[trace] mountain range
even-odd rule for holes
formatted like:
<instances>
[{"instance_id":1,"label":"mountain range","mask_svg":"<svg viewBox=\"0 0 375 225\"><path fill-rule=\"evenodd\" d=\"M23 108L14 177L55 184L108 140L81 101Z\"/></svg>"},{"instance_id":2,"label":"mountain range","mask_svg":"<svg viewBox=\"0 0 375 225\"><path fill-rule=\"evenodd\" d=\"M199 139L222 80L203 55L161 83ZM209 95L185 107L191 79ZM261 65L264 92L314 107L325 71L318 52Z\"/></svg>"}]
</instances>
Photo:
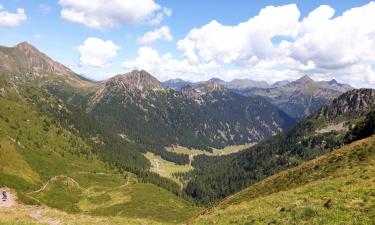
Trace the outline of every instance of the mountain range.
<instances>
[{"instance_id":1,"label":"mountain range","mask_svg":"<svg viewBox=\"0 0 375 225\"><path fill-rule=\"evenodd\" d=\"M341 94L353 88L347 84L342 84L333 79L329 81L315 81L306 75L293 82L285 81L280 81L270 85L264 81L255 81L247 79L235 79L228 82L215 78L211 79L208 81L196 82L196 83L185 81L181 79L170 80L163 82L164 86L169 87L176 90L180 90L185 85L189 85L193 87L209 82L214 82L220 84L229 89L244 96L261 96L266 98L285 112L295 120L300 120L309 115L330 102Z\"/></svg>"},{"instance_id":2,"label":"mountain range","mask_svg":"<svg viewBox=\"0 0 375 225\"><path fill-rule=\"evenodd\" d=\"M101 81L93 81L77 74L49 57L28 43L21 43L13 47L0 47L0 188L4 187L18 200L8 209L0 206L0 223L10 224L19 223L61 223L144 224L288 224L292 222L312 224L331 223L367 224L374 219L372 214L374 163L375 105L375 89L356 89L336 81L315 81L306 75L295 81L283 81L270 85L264 82L245 80L224 81L217 78L195 83L179 79L161 82L145 70L136 70ZM240 151L221 154L226 146L249 144ZM150 159L150 154L158 157ZM282 198L286 194L290 200Z\"/></svg>"}]
</instances>

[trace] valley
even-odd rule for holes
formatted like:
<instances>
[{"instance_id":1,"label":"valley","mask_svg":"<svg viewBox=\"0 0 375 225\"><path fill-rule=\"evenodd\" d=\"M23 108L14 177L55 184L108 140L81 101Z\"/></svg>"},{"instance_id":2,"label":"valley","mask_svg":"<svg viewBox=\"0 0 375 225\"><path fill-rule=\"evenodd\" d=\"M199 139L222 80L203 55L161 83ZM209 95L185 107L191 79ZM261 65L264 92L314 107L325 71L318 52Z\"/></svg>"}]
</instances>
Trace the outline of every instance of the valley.
<instances>
[{"instance_id":1,"label":"valley","mask_svg":"<svg viewBox=\"0 0 375 225\"><path fill-rule=\"evenodd\" d=\"M375 89L356 89L336 81L315 81L306 75L294 81L273 84L244 80L224 81L216 78L200 82L188 82L177 80L163 83L145 70L135 70L98 82L86 79L41 52L29 43L21 43L13 47L0 47L0 186L10 196L0 206L0 224L10 224L188 224L289 224L296 220L301 224L333 224L337 223L368 224L372 221L374 178Z\"/></svg>"}]
</instances>

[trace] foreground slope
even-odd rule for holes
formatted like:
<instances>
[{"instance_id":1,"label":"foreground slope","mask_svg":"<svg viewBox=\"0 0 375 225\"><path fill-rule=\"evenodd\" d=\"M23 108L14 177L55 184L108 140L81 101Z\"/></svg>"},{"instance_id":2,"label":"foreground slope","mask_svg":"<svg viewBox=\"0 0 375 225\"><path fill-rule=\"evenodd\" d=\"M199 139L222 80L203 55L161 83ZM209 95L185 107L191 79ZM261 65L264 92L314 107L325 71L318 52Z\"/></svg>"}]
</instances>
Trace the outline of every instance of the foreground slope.
<instances>
[{"instance_id":1,"label":"foreground slope","mask_svg":"<svg viewBox=\"0 0 375 225\"><path fill-rule=\"evenodd\" d=\"M375 109L375 90L371 89L360 89L346 92L338 98L334 100L332 104L325 107L284 132L258 144L248 149L235 154L221 157L216 157L201 155L194 158L193 165L195 169L185 176L188 181L185 192L201 203L207 204L221 199L282 170L298 165L303 162L329 152L347 142L346 137L351 128L365 119L367 114Z\"/></svg>"},{"instance_id":2,"label":"foreground slope","mask_svg":"<svg viewBox=\"0 0 375 225\"><path fill-rule=\"evenodd\" d=\"M114 134L79 110L65 104L60 100L40 89L16 84L0 75L0 188L7 187L18 197L20 204L45 205L65 212L90 215L115 216L134 219L145 219L149 221L158 221L164 224L181 222L194 215L197 209L189 202L175 195L179 193L179 187L173 182L148 171L150 165L145 157L141 154L142 148L126 141ZM174 194L164 188L176 192ZM159 187L153 184L157 184L165 188Z\"/></svg>"},{"instance_id":3,"label":"foreground slope","mask_svg":"<svg viewBox=\"0 0 375 225\"><path fill-rule=\"evenodd\" d=\"M296 167L279 173L263 180L236 194L225 199L214 207L203 212L192 224L372 224L375 219L375 136L358 141L310 161L304 163Z\"/></svg>"}]
</instances>

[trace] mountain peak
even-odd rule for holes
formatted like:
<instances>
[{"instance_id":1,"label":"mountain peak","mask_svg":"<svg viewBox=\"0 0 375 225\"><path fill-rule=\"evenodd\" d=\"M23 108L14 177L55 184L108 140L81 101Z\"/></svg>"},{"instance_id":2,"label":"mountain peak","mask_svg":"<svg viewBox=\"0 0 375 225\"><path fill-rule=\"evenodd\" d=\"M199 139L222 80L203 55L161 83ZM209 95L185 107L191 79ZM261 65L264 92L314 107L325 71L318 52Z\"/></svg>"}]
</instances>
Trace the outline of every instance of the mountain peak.
<instances>
[{"instance_id":1,"label":"mountain peak","mask_svg":"<svg viewBox=\"0 0 375 225\"><path fill-rule=\"evenodd\" d=\"M327 82L331 85L336 85L340 83L335 79L333 79Z\"/></svg>"},{"instance_id":2,"label":"mountain peak","mask_svg":"<svg viewBox=\"0 0 375 225\"><path fill-rule=\"evenodd\" d=\"M11 72L11 74L17 74L19 80L24 82L28 81L43 82L54 82L58 80L61 81L61 78L63 78L65 83L66 82L72 83L77 82L83 85L82 80L74 74L75 73L65 66L55 61L45 54L40 51L34 46L27 42L22 42L13 47L5 47L1 46L0 49L1 66L0 69L1 72ZM56 79L56 75L61 77L59 79Z\"/></svg>"},{"instance_id":3,"label":"mountain peak","mask_svg":"<svg viewBox=\"0 0 375 225\"><path fill-rule=\"evenodd\" d=\"M127 88L131 89L135 89L143 91L144 90L159 90L163 89L163 87L160 81L146 71L142 70L133 70L133 71L123 74L117 75L108 81L112 85L123 85L127 86Z\"/></svg>"},{"instance_id":4,"label":"mountain peak","mask_svg":"<svg viewBox=\"0 0 375 225\"><path fill-rule=\"evenodd\" d=\"M309 75L305 75L303 76L294 82L304 84L309 83L315 81L308 76Z\"/></svg>"},{"instance_id":5,"label":"mountain peak","mask_svg":"<svg viewBox=\"0 0 375 225\"><path fill-rule=\"evenodd\" d=\"M36 47L29 43L25 41L23 42L22 42L16 45L15 47L19 49L28 49L37 50Z\"/></svg>"},{"instance_id":6,"label":"mountain peak","mask_svg":"<svg viewBox=\"0 0 375 225\"><path fill-rule=\"evenodd\" d=\"M224 82L225 81L219 78L214 77L214 78L209 79L208 82L210 82L219 83L219 84Z\"/></svg>"}]
</instances>

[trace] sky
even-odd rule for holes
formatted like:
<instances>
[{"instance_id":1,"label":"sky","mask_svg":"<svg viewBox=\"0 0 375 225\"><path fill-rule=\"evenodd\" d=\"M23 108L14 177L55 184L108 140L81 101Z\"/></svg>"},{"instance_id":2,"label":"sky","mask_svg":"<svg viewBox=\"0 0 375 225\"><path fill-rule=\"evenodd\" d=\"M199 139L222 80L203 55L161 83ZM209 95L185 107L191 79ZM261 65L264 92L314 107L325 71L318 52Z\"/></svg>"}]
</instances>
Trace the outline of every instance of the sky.
<instances>
[{"instance_id":1,"label":"sky","mask_svg":"<svg viewBox=\"0 0 375 225\"><path fill-rule=\"evenodd\" d=\"M101 80L136 69L144 69L162 81L177 78L194 81L206 80L215 77L226 80L241 79L263 80L271 83L282 80L294 80L306 74L316 80L328 80L333 79L359 87L375 87L375 2L358 0L344 1L300 1L196 0L185 1L173 0L43 0L0 0L0 45L13 46L20 42L26 41L32 44L55 60L64 64L76 72L95 80Z\"/></svg>"}]
</instances>

